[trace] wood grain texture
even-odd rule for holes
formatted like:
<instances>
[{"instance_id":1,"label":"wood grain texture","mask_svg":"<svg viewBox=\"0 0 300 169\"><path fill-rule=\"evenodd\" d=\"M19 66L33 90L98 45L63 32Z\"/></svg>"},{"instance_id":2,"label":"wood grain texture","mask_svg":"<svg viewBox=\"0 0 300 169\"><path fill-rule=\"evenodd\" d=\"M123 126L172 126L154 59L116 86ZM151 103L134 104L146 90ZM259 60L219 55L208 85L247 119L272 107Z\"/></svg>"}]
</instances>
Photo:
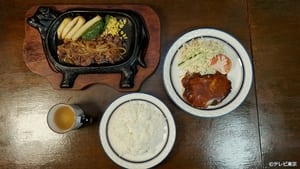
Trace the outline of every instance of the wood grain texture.
<instances>
[{"instance_id":1,"label":"wood grain texture","mask_svg":"<svg viewBox=\"0 0 300 169\"><path fill-rule=\"evenodd\" d=\"M299 67L300 63L299 53L300 25L300 1L258 1L249 1L249 9L253 51L256 76L257 95L261 140L261 145L263 161L263 165L266 169L272 166L280 168L285 168L279 166L279 162L296 162L298 167L300 167L300 127L299 123L300 119L300 82L299 77L300 71Z\"/></svg>"},{"instance_id":2,"label":"wood grain texture","mask_svg":"<svg viewBox=\"0 0 300 169\"><path fill-rule=\"evenodd\" d=\"M103 113L111 102L128 92L121 92L112 87L101 84L96 84L82 90L57 90L52 87L47 79L29 70L23 59L23 43L25 38L24 21L26 12L33 6L45 4L50 5L54 4L61 5L71 4L84 5L107 5L134 4L150 6L159 17L161 30L159 61L156 69L142 84L138 92L148 93L162 100L172 112L176 125L177 132L176 141L173 149L166 159L154 168L169 169L209 169L222 168L226 169L299 168L300 164L300 106L299 58L300 2L296 0L283 1L279 0L212 0L208 1L178 0L153 1L143 0L113 0L109 1L81 0L35 0L21 1L14 0L0 2L0 136L0 168L6 169L25 168L69 168L86 169L84 168L107 169L120 168L105 153L100 143L98 133L99 122ZM163 85L162 71L164 59L169 48L178 37L186 32L201 27L213 27L229 33L238 39L252 56L255 76L254 83L248 96L241 106L229 114L216 118L197 118L186 113L177 107L168 96ZM87 113L95 117L95 123L75 131L61 135L52 132L48 127L46 121L47 112L51 106L59 102L80 104ZM279 166L280 162L296 162L297 166L291 167ZM34 58L37 63L41 60ZM37 46L32 44L33 49Z\"/></svg>"},{"instance_id":3,"label":"wood grain texture","mask_svg":"<svg viewBox=\"0 0 300 169\"><path fill-rule=\"evenodd\" d=\"M76 79L74 85L71 89L82 89L96 83L99 83L107 85L121 91L138 91L141 85L146 78L151 75L156 68L158 64L160 57L160 22L159 18L153 9L147 6L143 5L75 5L46 5L56 9L62 12L68 9L77 8L79 7L84 8L114 9L126 9L135 11L141 15L144 19L146 28L149 34L149 43L146 52L145 56L146 68L137 67L137 73L134 80L134 86L131 88L120 88L121 73L111 73L89 74L80 74ZM47 59L43 50L41 39L40 35L36 29L27 24L26 20L30 17L35 13L39 6L34 6L26 12L25 21L25 34L24 45L23 50L24 60L28 68L33 72L42 76L46 77L51 84L55 89L60 89L60 84L62 80L62 74L54 69L51 63L47 61Z\"/></svg>"}]
</instances>

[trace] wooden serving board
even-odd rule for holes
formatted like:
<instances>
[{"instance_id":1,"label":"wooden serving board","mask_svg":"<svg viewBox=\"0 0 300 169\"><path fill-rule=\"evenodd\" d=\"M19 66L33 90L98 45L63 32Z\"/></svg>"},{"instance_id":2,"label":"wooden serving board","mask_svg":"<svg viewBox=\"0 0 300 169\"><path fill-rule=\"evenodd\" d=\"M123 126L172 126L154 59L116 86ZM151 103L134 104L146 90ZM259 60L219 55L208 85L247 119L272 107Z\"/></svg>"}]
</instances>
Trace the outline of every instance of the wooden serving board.
<instances>
[{"instance_id":1,"label":"wooden serving board","mask_svg":"<svg viewBox=\"0 0 300 169\"><path fill-rule=\"evenodd\" d=\"M145 22L149 35L149 42L145 57L145 61L147 66L148 67L144 68L137 66L137 73L135 77L134 84L134 88L120 88L119 83L120 85L121 73L112 73L90 74L79 74L75 81L74 85L71 89L83 89L93 84L99 83L110 86L120 91L138 91L140 88L144 80L152 74L155 70L159 62L160 56L160 21L158 16L153 9L147 6L143 5L107 5L109 4L102 5L49 5L59 11L64 11L68 9L75 8L88 8L111 9L127 9L135 11L140 14L143 18ZM34 6L26 12L25 21L25 37L23 47L23 55L25 63L29 69L33 72L42 76L48 79L54 89L61 89L60 84L62 79L62 75L60 72L56 72L48 61L43 50L41 39L39 32L34 28L27 24L26 20L33 15L40 6Z\"/></svg>"}]
</instances>

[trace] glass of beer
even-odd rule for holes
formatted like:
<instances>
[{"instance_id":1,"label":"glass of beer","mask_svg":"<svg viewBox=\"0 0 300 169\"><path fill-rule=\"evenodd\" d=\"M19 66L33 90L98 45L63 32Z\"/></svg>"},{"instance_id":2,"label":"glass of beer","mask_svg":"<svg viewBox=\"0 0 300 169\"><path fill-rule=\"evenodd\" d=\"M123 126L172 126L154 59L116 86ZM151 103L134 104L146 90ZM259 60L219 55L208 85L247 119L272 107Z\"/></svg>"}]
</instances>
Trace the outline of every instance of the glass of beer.
<instances>
[{"instance_id":1,"label":"glass of beer","mask_svg":"<svg viewBox=\"0 0 300 169\"><path fill-rule=\"evenodd\" d=\"M87 123L91 123L92 122L92 118L84 114L83 110L77 105L73 104L68 104L61 103L54 105L49 111L47 117L47 121L49 128L55 132L60 134L65 133L72 130L80 128L83 125Z\"/></svg>"}]
</instances>

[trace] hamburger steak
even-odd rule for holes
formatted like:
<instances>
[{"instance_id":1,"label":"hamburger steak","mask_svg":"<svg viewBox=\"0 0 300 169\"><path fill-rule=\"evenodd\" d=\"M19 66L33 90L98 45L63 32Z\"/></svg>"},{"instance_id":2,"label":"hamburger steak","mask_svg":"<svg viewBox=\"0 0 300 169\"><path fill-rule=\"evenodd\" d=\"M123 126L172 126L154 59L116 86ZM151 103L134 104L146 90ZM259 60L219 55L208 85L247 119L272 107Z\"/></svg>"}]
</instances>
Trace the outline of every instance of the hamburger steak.
<instances>
[{"instance_id":1,"label":"hamburger steak","mask_svg":"<svg viewBox=\"0 0 300 169\"><path fill-rule=\"evenodd\" d=\"M228 80L227 76L218 72L215 74L202 75L199 73L186 73L183 79L182 80L182 84L185 90L184 91L183 96L186 101L194 107L199 108L206 108L210 105L215 105L219 103L230 93L231 89L231 82L232 81Z\"/></svg>"}]
</instances>

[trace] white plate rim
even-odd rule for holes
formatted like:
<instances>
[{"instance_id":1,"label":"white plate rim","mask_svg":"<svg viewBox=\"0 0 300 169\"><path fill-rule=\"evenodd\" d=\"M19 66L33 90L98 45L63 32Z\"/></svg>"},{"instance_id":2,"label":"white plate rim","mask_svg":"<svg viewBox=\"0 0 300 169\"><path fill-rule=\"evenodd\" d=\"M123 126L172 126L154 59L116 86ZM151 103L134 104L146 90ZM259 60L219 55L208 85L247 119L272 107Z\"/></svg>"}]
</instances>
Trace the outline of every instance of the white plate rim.
<instances>
[{"instance_id":1,"label":"white plate rim","mask_svg":"<svg viewBox=\"0 0 300 169\"><path fill-rule=\"evenodd\" d=\"M99 131L100 141L102 146L104 150L111 160L115 162L119 166L127 168L150 168L155 166L162 162L168 155L171 151L174 145L176 137L176 131L175 122L171 113L167 106L163 102L157 98L149 94L141 93L131 93L122 96L113 101L106 110L103 115L100 122L99 127ZM159 107L166 119L168 124L169 130L168 139L164 148L160 153L153 158L147 161L143 162L132 162L125 160L121 158L116 154L114 152L110 146L108 141L106 132L107 128L107 123L110 117L113 112L113 110L121 104L131 100L144 100L152 103Z\"/></svg>"},{"instance_id":2,"label":"white plate rim","mask_svg":"<svg viewBox=\"0 0 300 169\"><path fill-rule=\"evenodd\" d=\"M163 66L163 82L166 90L169 96L177 106L186 112L192 115L200 117L216 117L224 115L236 109L246 98L251 88L253 79L253 69L252 62L247 52L240 42L236 38L229 34L223 31L217 29L211 28L200 28L188 32L179 37L171 46L167 53ZM172 80L170 74L171 64L172 60L175 55L176 51L179 49L182 44L194 38L200 37L203 36L210 36L215 37L224 41L232 46L236 51L239 55L243 66L244 76L243 83L238 95L237 95L233 101L227 105L221 108L213 110L198 109L193 107L189 105L181 98L177 95L175 90L172 85Z\"/></svg>"}]
</instances>

